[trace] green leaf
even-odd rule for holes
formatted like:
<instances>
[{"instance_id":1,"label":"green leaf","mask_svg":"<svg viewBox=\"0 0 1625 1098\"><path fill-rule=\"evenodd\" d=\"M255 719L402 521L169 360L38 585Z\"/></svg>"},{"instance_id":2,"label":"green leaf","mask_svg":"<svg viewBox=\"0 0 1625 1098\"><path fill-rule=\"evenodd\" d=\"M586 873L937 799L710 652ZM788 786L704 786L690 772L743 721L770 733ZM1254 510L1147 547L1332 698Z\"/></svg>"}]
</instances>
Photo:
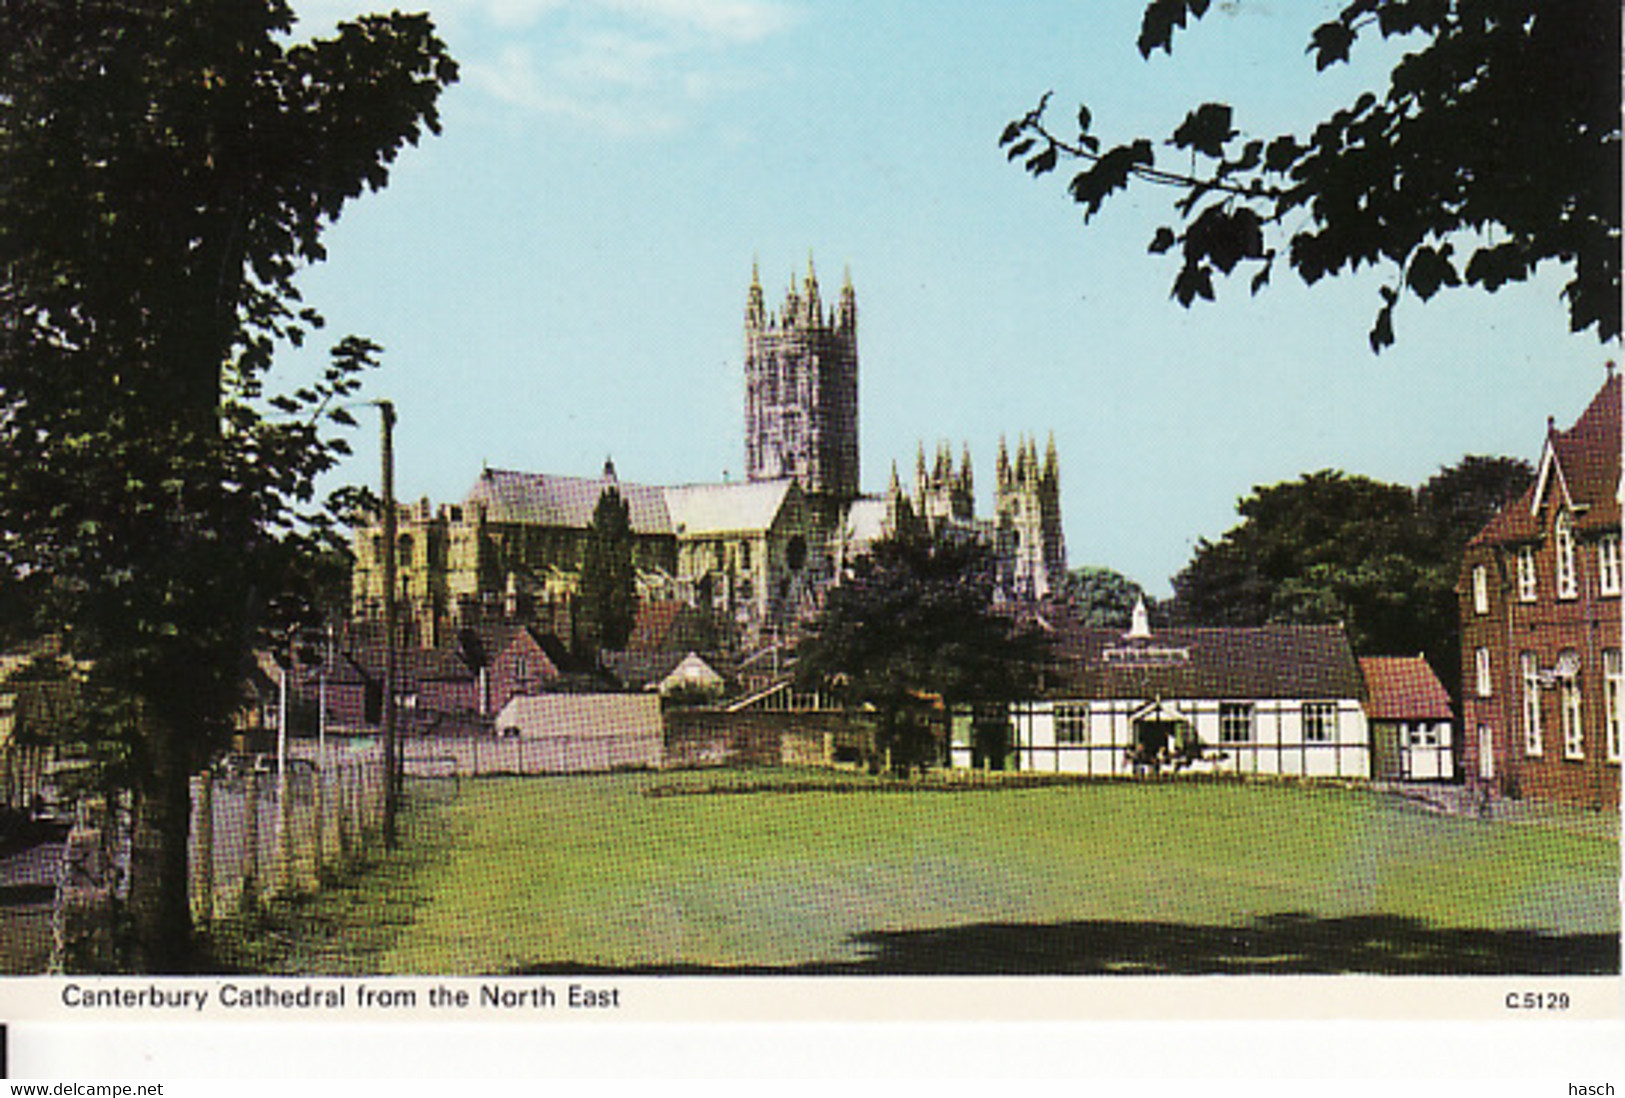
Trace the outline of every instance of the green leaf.
<instances>
[{"instance_id":1,"label":"green leaf","mask_svg":"<svg viewBox=\"0 0 1625 1098\"><path fill-rule=\"evenodd\" d=\"M1171 141L1178 148L1192 148L1205 155L1217 159L1223 156L1223 145L1237 133L1232 127L1232 107L1222 103L1205 103L1189 113L1184 121L1175 131Z\"/></svg>"},{"instance_id":2,"label":"green leaf","mask_svg":"<svg viewBox=\"0 0 1625 1098\"><path fill-rule=\"evenodd\" d=\"M1058 150L1053 144L1027 161L1025 168L1035 176L1041 175L1054 169L1058 159Z\"/></svg>"},{"instance_id":3,"label":"green leaf","mask_svg":"<svg viewBox=\"0 0 1625 1098\"><path fill-rule=\"evenodd\" d=\"M1322 71L1334 64L1348 61L1351 46L1356 36L1353 30L1341 22L1334 21L1320 25L1313 33L1310 47L1306 51L1315 55L1317 71Z\"/></svg>"},{"instance_id":4,"label":"green leaf","mask_svg":"<svg viewBox=\"0 0 1625 1098\"><path fill-rule=\"evenodd\" d=\"M1148 250L1152 254L1162 254L1169 250L1176 242L1176 238L1172 229L1166 226L1158 227Z\"/></svg>"}]
</instances>

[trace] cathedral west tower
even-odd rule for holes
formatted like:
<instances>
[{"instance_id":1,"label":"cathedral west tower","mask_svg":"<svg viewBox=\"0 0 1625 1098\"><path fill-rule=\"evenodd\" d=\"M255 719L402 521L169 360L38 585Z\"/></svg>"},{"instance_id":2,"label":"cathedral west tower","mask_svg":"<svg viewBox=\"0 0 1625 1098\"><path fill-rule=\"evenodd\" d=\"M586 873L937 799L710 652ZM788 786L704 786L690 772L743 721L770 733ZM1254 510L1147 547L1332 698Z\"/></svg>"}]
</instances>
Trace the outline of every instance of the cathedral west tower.
<instances>
[{"instance_id":1,"label":"cathedral west tower","mask_svg":"<svg viewBox=\"0 0 1625 1098\"><path fill-rule=\"evenodd\" d=\"M775 313L766 308L758 271L754 267L745 314L746 470L748 480L761 481L794 477L808 495L839 503L859 495L857 351L855 294L848 274L834 307L826 311L810 258L805 283L799 287L794 276L783 304Z\"/></svg>"}]
</instances>

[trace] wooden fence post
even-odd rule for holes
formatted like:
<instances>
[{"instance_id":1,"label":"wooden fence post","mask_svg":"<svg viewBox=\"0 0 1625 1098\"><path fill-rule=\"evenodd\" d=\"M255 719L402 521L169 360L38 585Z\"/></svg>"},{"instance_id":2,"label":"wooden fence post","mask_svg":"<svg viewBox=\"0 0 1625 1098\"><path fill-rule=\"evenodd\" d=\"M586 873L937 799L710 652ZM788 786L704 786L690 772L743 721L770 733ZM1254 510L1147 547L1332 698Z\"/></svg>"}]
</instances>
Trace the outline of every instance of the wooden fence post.
<instances>
[{"instance_id":1,"label":"wooden fence post","mask_svg":"<svg viewBox=\"0 0 1625 1098\"><path fill-rule=\"evenodd\" d=\"M259 830L258 791L258 772L250 768L245 777L244 787L243 848L243 899L251 906L257 905L261 898L258 872L260 839Z\"/></svg>"},{"instance_id":2,"label":"wooden fence post","mask_svg":"<svg viewBox=\"0 0 1625 1098\"><path fill-rule=\"evenodd\" d=\"M193 808L194 814L191 871L192 909L194 921L206 925L214 918L214 848L213 825L213 784L211 772L206 770L193 778Z\"/></svg>"}]
</instances>

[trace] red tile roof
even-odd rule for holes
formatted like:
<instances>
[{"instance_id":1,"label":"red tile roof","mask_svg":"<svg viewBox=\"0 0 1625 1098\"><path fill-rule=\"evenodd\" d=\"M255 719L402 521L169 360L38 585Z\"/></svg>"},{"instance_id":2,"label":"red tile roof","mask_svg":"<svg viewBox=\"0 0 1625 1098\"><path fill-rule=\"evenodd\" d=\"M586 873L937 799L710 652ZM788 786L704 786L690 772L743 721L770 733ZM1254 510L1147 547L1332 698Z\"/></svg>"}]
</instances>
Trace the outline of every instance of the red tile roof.
<instances>
[{"instance_id":1,"label":"red tile roof","mask_svg":"<svg viewBox=\"0 0 1625 1098\"><path fill-rule=\"evenodd\" d=\"M1579 531L1620 528L1621 514L1618 492L1621 467L1621 377L1612 374L1571 429L1548 434L1549 455L1543 451L1541 469L1547 493L1566 487L1570 501L1586 509L1575 517ZM1501 510L1470 542L1475 545L1512 543L1536 540L1542 534L1538 517L1534 512L1534 493L1542 484L1538 482Z\"/></svg>"},{"instance_id":2,"label":"red tile roof","mask_svg":"<svg viewBox=\"0 0 1625 1098\"><path fill-rule=\"evenodd\" d=\"M1403 720L1407 719L1448 720L1452 718L1449 696L1425 660L1418 657L1360 657L1359 662L1368 693L1367 716L1374 720Z\"/></svg>"}]
</instances>

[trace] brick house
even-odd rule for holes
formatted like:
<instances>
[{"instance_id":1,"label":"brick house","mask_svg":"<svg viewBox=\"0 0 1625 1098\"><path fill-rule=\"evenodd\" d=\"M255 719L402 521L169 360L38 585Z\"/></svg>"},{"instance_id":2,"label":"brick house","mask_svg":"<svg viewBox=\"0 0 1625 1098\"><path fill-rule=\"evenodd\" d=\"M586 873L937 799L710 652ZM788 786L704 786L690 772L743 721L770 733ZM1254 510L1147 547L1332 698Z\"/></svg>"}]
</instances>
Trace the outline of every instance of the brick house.
<instances>
[{"instance_id":1,"label":"brick house","mask_svg":"<svg viewBox=\"0 0 1625 1098\"><path fill-rule=\"evenodd\" d=\"M1574 425L1562 432L1549 422L1535 483L1519 498L1506 506L1466 547L1458 589L1464 664L1463 771L1467 779L1508 795L1614 810L1620 805L1621 651L1621 380L1610 367L1607 381Z\"/></svg>"}]
</instances>

